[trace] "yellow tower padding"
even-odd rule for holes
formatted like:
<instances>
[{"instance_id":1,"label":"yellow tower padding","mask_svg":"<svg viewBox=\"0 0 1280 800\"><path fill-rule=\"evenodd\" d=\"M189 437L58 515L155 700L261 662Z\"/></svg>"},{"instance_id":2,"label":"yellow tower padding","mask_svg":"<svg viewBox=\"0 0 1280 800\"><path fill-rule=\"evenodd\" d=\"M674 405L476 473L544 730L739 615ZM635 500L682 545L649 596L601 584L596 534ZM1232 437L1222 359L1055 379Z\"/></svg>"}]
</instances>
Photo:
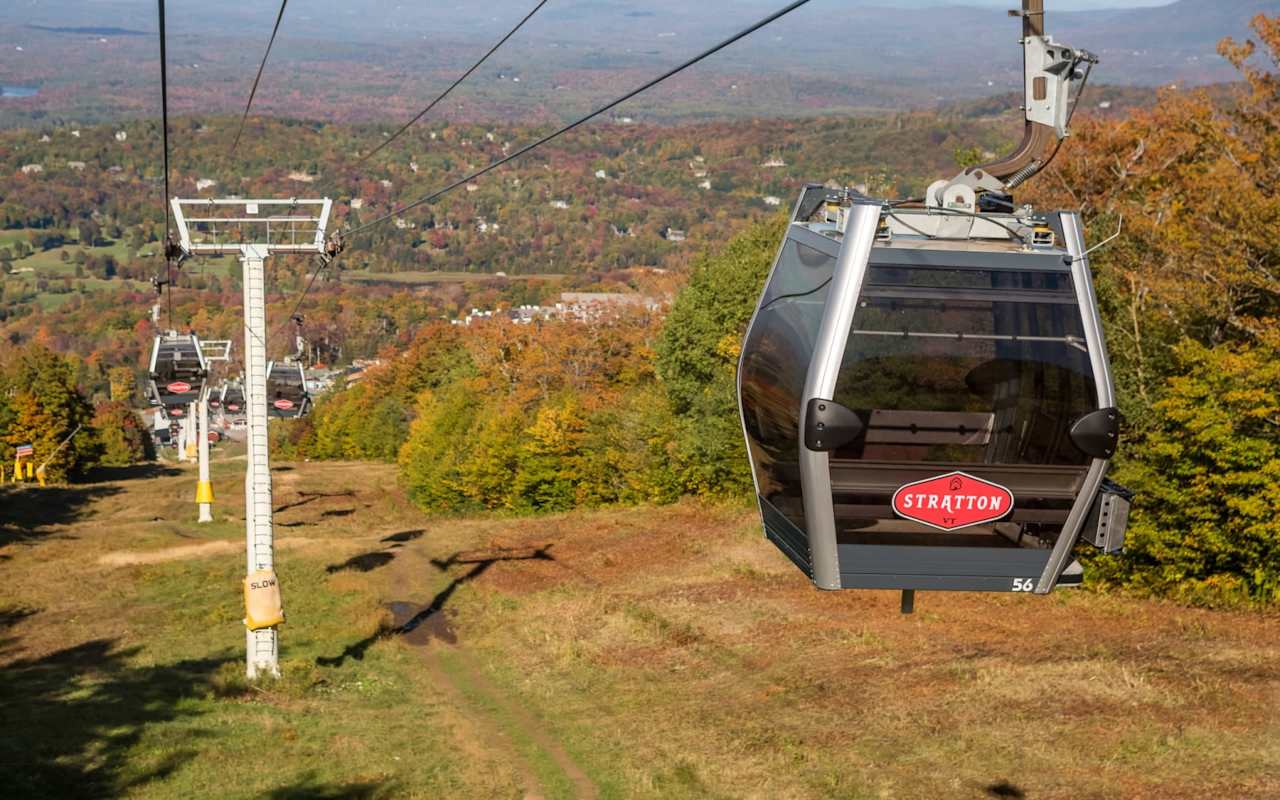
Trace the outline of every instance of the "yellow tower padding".
<instances>
[{"instance_id":1,"label":"yellow tower padding","mask_svg":"<svg viewBox=\"0 0 1280 800\"><path fill-rule=\"evenodd\" d=\"M41 466L35 469L35 474L41 488L46 486L46 471L44 466Z\"/></svg>"},{"instance_id":2,"label":"yellow tower padding","mask_svg":"<svg viewBox=\"0 0 1280 800\"><path fill-rule=\"evenodd\" d=\"M244 580L244 589L246 613L245 624L251 630L273 627L284 622L284 617L281 594L278 580L273 570L257 570Z\"/></svg>"},{"instance_id":3,"label":"yellow tower padding","mask_svg":"<svg viewBox=\"0 0 1280 800\"><path fill-rule=\"evenodd\" d=\"M33 461L27 461L26 464L26 477L29 481L35 477L35 466Z\"/></svg>"},{"instance_id":4,"label":"yellow tower padding","mask_svg":"<svg viewBox=\"0 0 1280 800\"><path fill-rule=\"evenodd\" d=\"M195 500L196 504L212 504L214 501L214 495L210 481L198 481Z\"/></svg>"}]
</instances>

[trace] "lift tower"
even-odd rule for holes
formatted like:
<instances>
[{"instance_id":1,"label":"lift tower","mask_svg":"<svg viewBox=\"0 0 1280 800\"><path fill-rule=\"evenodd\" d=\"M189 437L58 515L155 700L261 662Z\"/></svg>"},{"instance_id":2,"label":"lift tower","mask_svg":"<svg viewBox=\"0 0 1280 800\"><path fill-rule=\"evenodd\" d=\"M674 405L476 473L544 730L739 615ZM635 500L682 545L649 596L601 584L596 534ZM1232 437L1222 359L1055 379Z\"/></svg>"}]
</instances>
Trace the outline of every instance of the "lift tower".
<instances>
[{"instance_id":1,"label":"lift tower","mask_svg":"<svg viewBox=\"0 0 1280 800\"><path fill-rule=\"evenodd\" d=\"M239 255L243 269L245 393L248 431L246 493L247 574L274 574L272 511L273 507L268 445L267 348L268 339L265 290L265 259L275 254L313 254L325 259L331 256L333 248L326 242L326 230L332 203L330 199L171 199L182 250L189 255ZM278 639L275 625L260 628L250 609L246 609L247 676L252 679L263 673L278 677Z\"/></svg>"}]
</instances>

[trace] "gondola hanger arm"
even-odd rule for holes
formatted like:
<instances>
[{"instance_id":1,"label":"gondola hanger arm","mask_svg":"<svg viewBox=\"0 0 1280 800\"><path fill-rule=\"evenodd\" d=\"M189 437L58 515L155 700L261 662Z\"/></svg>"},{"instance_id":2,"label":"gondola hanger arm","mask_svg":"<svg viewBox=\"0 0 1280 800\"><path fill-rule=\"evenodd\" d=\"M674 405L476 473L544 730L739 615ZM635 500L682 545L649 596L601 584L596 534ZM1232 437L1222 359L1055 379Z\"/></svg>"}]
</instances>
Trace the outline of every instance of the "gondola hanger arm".
<instances>
[{"instance_id":1,"label":"gondola hanger arm","mask_svg":"<svg viewBox=\"0 0 1280 800\"><path fill-rule=\"evenodd\" d=\"M965 207L971 203L971 194L1007 194L1045 168L1053 159L1069 134L1070 121L1091 69L1099 60L1094 54L1056 41L1046 33L1044 0L1023 0L1021 9L1009 11L1010 16L1022 19L1023 75L1023 103L1024 129L1022 141L1011 153L994 161L969 167L951 179L937 181L926 191L926 205L934 207Z\"/></svg>"}]
</instances>

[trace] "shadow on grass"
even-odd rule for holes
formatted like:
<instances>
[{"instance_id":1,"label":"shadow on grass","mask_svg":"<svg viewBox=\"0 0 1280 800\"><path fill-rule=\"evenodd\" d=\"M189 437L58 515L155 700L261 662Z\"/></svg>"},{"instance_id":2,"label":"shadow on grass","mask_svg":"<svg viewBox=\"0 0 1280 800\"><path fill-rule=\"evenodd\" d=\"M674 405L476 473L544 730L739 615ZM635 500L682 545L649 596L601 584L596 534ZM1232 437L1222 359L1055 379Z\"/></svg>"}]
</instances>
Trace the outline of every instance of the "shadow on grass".
<instances>
[{"instance_id":1,"label":"shadow on grass","mask_svg":"<svg viewBox=\"0 0 1280 800\"><path fill-rule=\"evenodd\" d=\"M294 785L279 788L264 796L270 800L379 800L392 797L391 788L374 783L357 783L341 785L318 783L314 777L308 777Z\"/></svg>"},{"instance_id":2,"label":"shadow on grass","mask_svg":"<svg viewBox=\"0 0 1280 800\"><path fill-rule=\"evenodd\" d=\"M399 532L384 537L379 541L391 545L387 549L360 554L340 563L327 566L325 571L330 574L345 571L369 572L388 564L395 558L394 549L403 547L405 543L418 539L425 534L424 528ZM322 516L347 516L354 511L338 511L323 512Z\"/></svg>"},{"instance_id":3,"label":"shadow on grass","mask_svg":"<svg viewBox=\"0 0 1280 800\"><path fill-rule=\"evenodd\" d=\"M386 543L398 543L403 544L421 538L425 533L425 529L414 529L395 533L382 538L380 541Z\"/></svg>"},{"instance_id":4,"label":"shadow on grass","mask_svg":"<svg viewBox=\"0 0 1280 800\"><path fill-rule=\"evenodd\" d=\"M355 496L354 490L347 490L342 492L327 493L323 492L300 492L298 500L282 505L274 509L273 513L282 513L289 510L303 506L323 498L351 498ZM282 468L276 468L272 470L275 471Z\"/></svg>"},{"instance_id":5,"label":"shadow on grass","mask_svg":"<svg viewBox=\"0 0 1280 800\"><path fill-rule=\"evenodd\" d=\"M160 667L132 667L126 662L137 650L118 648L112 640L93 640L37 658L7 662L0 685L0 785L6 798L97 798L121 796L135 787L170 776L200 749L193 733L185 743L179 734L166 740L167 755L143 767L133 751L149 725L167 722L195 713L184 699L204 695L223 660L187 661ZM0 625L10 626L27 613L0 617Z\"/></svg>"},{"instance_id":6,"label":"shadow on grass","mask_svg":"<svg viewBox=\"0 0 1280 800\"><path fill-rule=\"evenodd\" d=\"M443 610L454 593L463 585L479 577L495 564L506 561L526 561L531 560L554 561L554 557L548 552L552 545L546 545L537 548L495 549L480 551L463 551L455 553L444 560L432 559L431 564L444 573L456 565L471 565L470 569L456 577L425 606L402 623L389 625L384 623L371 635L349 646L337 657L317 657L316 662L319 666L340 666L349 659L362 660L369 647L380 640L409 634L435 617Z\"/></svg>"},{"instance_id":7,"label":"shadow on grass","mask_svg":"<svg viewBox=\"0 0 1280 800\"><path fill-rule=\"evenodd\" d=\"M985 791L989 797L998 798L1002 800L1025 800L1026 796L1025 791L1006 780L1002 780L994 783L986 787Z\"/></svg>"},{"instance_id":8,"label":"shadow on grass","mask_svg":"<svg viewBox=\"0 0 1280 800\"><path fill-rule=\"evenodd\" d=\"M120 494L122 489L110 484L77 487L21 488L9 487L0 489L0 549L11 544L44 538L51 533L48 528L72 523L81 519L87 514L87 507L96 500Z\"/></svg>"},{"instance_id":9,"label":"shadow on grass","mask_svg":"<svg viewBox=\"0 0 1280 800\"><path fill-rule=\"evenodd\" d=\"M357 555L341 563L327 566L325 571L330 574L345 571L369 572L391 562L395 556L393 552L377 551Z\"/></svg>"},{"instance_id":10,"label":"shadow on grass","mask_svg":"<svg viewBox=\"0 0 1280 800\"><path fill-rule=\"evenodd\" d=\"M182 470L163 464L154 462L123 467L96 467L86 473L85 480L92 483L109 482L117 482L148 479L160 477L171 477L183 474Z\"/></svg>"},{"instance_id":11,"label":"shadow on grass","mask_svg":"<svg viewBox=\"0 0 1280 800\"><path fill-rule=\"evenodd\" d=\"M10 629L23 620L36 614L37 610L24 607L10 607L0 609L0 656L4 655L17 640L3 634Z\"/></svg>"}]
</instances>

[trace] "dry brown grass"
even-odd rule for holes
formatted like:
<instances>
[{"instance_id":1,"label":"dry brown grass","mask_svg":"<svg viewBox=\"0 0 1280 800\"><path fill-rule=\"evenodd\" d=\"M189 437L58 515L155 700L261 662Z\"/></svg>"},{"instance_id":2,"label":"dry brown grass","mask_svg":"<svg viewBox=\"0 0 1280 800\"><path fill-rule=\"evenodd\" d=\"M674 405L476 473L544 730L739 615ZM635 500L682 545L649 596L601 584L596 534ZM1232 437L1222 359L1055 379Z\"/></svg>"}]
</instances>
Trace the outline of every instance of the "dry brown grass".
<instances>
[{"instance_id":1,"label":"dry brown grass","mask_svg":"<svg viewBox=\"0 0 1280 800\"><path fill-rule=\"evenodd\" d=\"M282 776L316 770L343 785L378 785L386 796L897 798L939 797L1124 798L1280 797L1280 616L1198 610L1162 603L1065 591L1049 596L923 594L914 616L901 616L892 592L819 593L760 536L752 513L696 504L521 519L426 520L405 503L389 466L297 463L276 474L277 534L299 543L280 556L291 618L283 634L291 671L282 687L260 697L235 685L234 665L218 681L208 718L246 720L212 730L183 769L136 795L185 797L251 741L283 738L292 755L272 767ZM155 642L191 658L238 637L239 475L226 464L217 475L219 523L194 526L188 474L94 487L71 515L25 498L44 523L23 528L5 542L0 607L40 609L10 626L0 663L26 663L80 642L109 639L141 647L135 663L164 662ZM426 620L407 637L394 627L415 616ZM337 729L308 727L335 716L351 720ZM164 739L172 723L160 722L152 738Z\"/></svg>"}]
</instances>

